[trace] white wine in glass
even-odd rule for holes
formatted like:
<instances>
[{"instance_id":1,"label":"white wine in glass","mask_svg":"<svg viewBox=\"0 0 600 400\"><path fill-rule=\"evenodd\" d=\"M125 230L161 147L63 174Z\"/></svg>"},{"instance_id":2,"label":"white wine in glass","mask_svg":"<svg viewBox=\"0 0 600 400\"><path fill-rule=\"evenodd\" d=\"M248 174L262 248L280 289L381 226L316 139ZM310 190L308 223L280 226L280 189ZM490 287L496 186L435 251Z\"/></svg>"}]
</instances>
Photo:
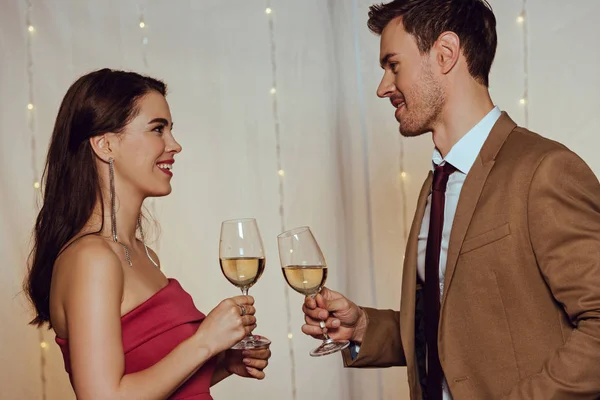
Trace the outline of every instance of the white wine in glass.
<instances>
[{"instance_id":1,"label":"white wine in glass","mask_svg":"<svg viewBox=\"0 0 600 400\"><path fill-rule=\"evenodd\" d=\"M220 236L219 255L221 270L229 282L240 289L244 295L248 295L249 288L253 286L261 276L264 270L266 262L261 236L255 219L237 219L222 222ZM232 349L250 349L264 347L271 343L267 338L250 334L241 341L232 347Z\"/></svg>"},{"instance_id":2,"label":"white wine in glass","mask_svg":"<svg viewBox=\"0 0 600 400\"><path fill-rule=\"evenodd\" d=\"M233 257L231 258L220 258L221 269L226 278L235 286L241 289L244 294L247 294L248 289L256 283L264 271L266 261L264 257Z\"/></svg>"},{"instance_id":3,"label":"white wine in glass","mask_svg":"<svg viewBox=\"0 0 600 400\"><path fill-rule=\"evenodd\" d=\"M288 285L294 290L306 296L313 298L319 293L326 283L328 268L321 250L309 227L302 227L281 233L278 237L278 246L283 275ZM323 331L324 341L309 353L312 356L321 356L331 354L344 349L349 346L349 341L336 341L330 338L326 332L324 321L320 325Z\"/></svg>"},{"instance_id":4,"label":"white wine in glass","mask_svg":"<svg viewBox=\"0 0 600 400\"><path fill-rule=\"evenodd\" d=\"M327 267L319 265L290 265L282 268L285 279L289 286L296 291L307 296L313 297L316 296L325 284L327 276Z\"/></svg>"}]
</instances>

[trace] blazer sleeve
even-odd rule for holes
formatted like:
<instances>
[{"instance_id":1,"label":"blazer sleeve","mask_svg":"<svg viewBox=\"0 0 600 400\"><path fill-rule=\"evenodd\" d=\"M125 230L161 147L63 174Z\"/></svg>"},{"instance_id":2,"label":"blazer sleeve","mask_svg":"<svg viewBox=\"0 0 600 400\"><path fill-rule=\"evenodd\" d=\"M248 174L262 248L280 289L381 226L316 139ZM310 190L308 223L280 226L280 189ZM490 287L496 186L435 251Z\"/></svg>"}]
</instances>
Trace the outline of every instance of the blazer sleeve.
<instances>
[{"instance_id":1,"label":"blazer sleeve","mask_svg":"<svg viewBox=\"0 0 600 400\"><path fill-rule=\"evenodd\" d=\"M368 321L366 330L357 358L353 361L349 350L345 349L342 354L345 367L362 368L378 368L396 366L406 366L406 361L400 335L399 312L391 310L381 310L363 307L362 308L366 313Z\"/></svg>"},{"instance_id":2,"label":"blazer sleeve","mask_svg":"<svg viewBox=\"0 0 600 400\"><path fill-rule=\"evenodd\" d=\"M561 149L547 154L538 165L531 183L528 202L529 235L535 256L542 274L557 302L561 304L575 328L562 346L551 354L539 372L520 381L504 399L510 400L525 399L597 399L600 393L600 185L594 174L582 159L569 150Z\"/></svg>"}]
</instances>

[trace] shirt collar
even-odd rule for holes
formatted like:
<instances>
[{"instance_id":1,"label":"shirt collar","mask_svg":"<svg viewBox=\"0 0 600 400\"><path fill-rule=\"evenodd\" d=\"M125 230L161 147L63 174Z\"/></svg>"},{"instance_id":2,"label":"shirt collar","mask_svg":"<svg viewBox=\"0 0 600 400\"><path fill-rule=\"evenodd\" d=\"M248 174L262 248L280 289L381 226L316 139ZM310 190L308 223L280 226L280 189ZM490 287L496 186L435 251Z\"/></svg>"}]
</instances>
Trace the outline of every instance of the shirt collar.
<instances>
[{"instance_id":1,"label":"shirt collar","mask_svg":"<svg viewBox=\"0 0 600 400\"><path fill-rule=\"evenodd\" d=\"M493 127L501 115L501 111L498 107L494 107L491 111L468 132L453 146L444 159L437 148L434 149L432 159L432 169L446 161L451 164L458 170L464 174L468 174Z\"/></svg>"}]
</instances>

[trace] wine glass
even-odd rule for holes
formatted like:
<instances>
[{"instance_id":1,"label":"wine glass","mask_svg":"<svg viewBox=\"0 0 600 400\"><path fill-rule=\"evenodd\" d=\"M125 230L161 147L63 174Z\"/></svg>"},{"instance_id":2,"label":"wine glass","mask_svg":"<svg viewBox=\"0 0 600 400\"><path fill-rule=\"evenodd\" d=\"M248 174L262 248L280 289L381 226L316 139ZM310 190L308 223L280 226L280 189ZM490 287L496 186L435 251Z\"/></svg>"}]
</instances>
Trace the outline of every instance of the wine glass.
<instances>
[{"instance_id":1,"label":"wine glass","mask_svg":"<svg viewBox=\"0 0 600 400\"><path fill-rule=\"evenodd\" d=\"M309 297L314 298L321 290L325 284L327 276L327 265L321 250L309 227L301 227L281 233L278 237L278 246L283 275L288 285L294 290ZM327 335L324 321L320 321L320 326L323 331L324 341L309 353L313 357L331 354L344 349L349 346L349 341L335 341Z\"/></svg>"},{"instance_id":2,"label":"wine glass","mask_svg":"<svg viewBox=\"0 0 600 400\"><path fill-rule=\"evenodd\" d=\"M241 289L243 295L248 295L249 288L255 284L261 276L264 270L266 261L265 259L262 241L256 220L249 218L224 221L221 226L219 253L221 271L230 283ZM264 337L249 334L231 348L238 350L264 347L272 342Z\"/></svg>"}]
</instances>

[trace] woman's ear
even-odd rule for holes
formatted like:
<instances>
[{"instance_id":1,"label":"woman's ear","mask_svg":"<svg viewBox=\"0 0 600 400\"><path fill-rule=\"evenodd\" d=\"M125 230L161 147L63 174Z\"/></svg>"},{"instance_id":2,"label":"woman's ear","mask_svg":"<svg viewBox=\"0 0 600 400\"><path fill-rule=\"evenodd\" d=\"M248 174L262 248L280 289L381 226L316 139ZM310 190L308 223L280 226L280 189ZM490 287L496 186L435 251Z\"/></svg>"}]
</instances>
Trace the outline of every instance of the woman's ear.
<instances>
[{"instance_id":1,"label":"woman's ear","mask_svg":"<svg viewBox=\"0 0 600 400\"><path fill-rule=\"evenodd\" d=\"M107 163L111 157L114 157L111 147L111 140L112 138L110 134L106 133L104 134L95 136L89 139L92 148L97 157L101 159Z\"/></svg>"}]
</instances>

